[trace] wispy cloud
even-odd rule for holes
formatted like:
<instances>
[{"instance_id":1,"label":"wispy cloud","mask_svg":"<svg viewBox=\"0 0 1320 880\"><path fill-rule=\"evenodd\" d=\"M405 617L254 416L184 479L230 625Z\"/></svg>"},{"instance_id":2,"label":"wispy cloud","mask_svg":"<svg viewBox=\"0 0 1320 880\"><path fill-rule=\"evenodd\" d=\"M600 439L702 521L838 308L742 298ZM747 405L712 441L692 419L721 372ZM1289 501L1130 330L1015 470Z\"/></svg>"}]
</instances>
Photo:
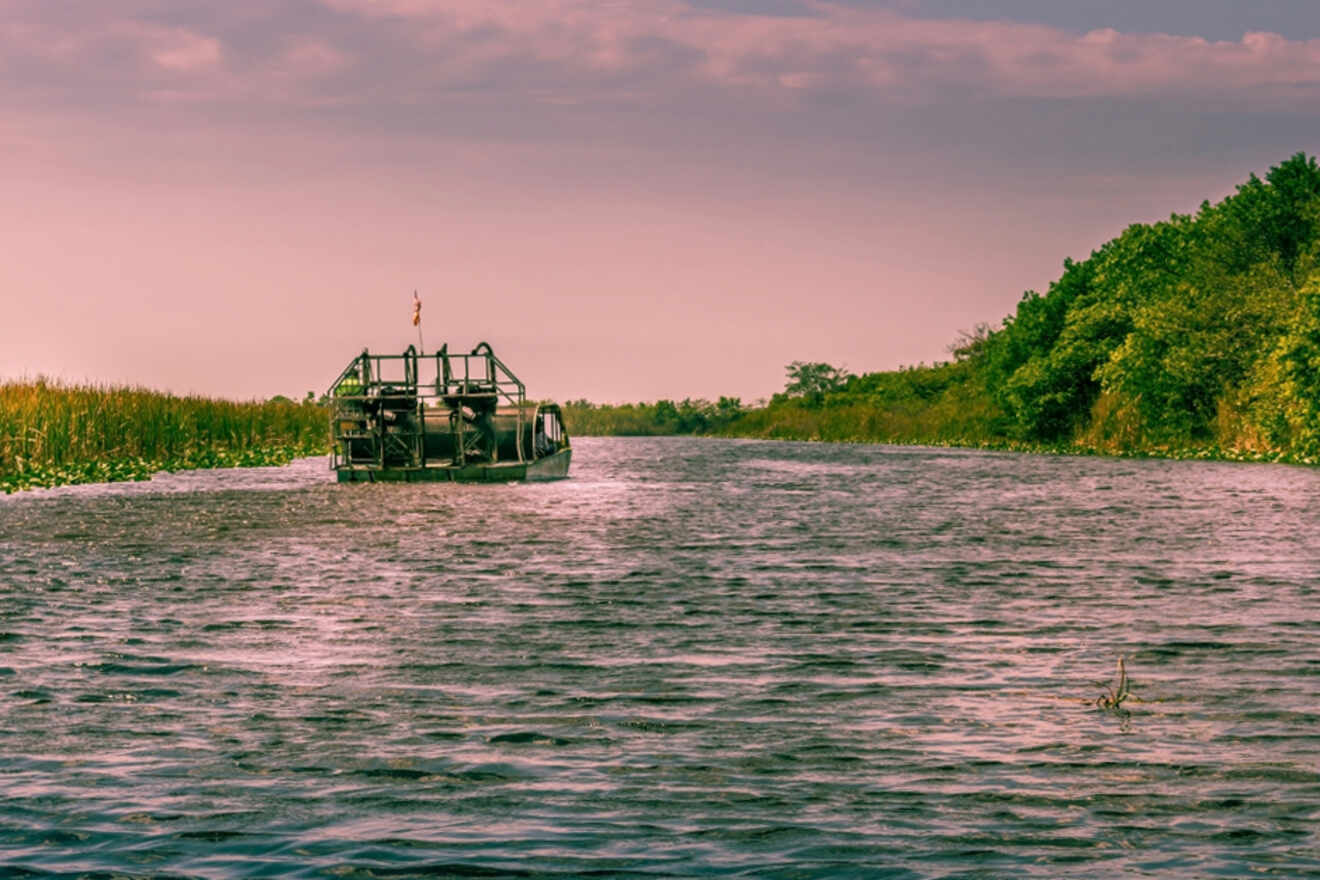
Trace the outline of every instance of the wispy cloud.
<instances>
[{"instance_id":1,"label":"wispy cloud","mask_svg":"<svg viewBox=\"0 0 1320 880\"><path fill-rule=\"evenodd\" d=\"M348 108L508 96L547 104L671 100L698 93L705 100L759 100L786 107L821 95L904 104L937 102L947 95L1055 99L1103 97L1145 100L1190 96L1236 107L1255 105L1311 112L1320 98L1320 41L1297 41L1266 33L1249 33L1236 41L1103 30L1080 35L1037 24L911 18L891 10L804 1L797 15L746 14L673 0L586 2L565 0L236 0L228 5L105 0L88 13L85 4L16 1L0 11L0 65L6 74L0 95L21 99L35 90L73 104L86 99L237 101L292 107L333 102Z\"/></svg>"},{"instance_id":2,"label":"wispy cloud","mask_svg":"<svg viewBox=\"0 0 1320 880\"><path fill-rule=\"evenodd\" d=\"M183 28L165 28L130 24L115 29L137 46L147 59L164 70L185 74L204 72L218 68L223 60L220 41Z\"/></svg>"},{"instance_id":3,"label":"wispy cloud","mask_svg":"<svg viewBox=\"0 0 1320 880\"><path fill-rule=\"evenodd\" d=\"M624 75L633 88L659 91L695 83L740 94L787 95L827 91L905 102L935 100L947 89L996 96L1052 98L1193 95L1262 100L1320 96L1320 41L1290 41L1276 34L1249 33L1237 42L1213 42L1194 37L1095 31L1080 36L1055 28L1021 23L918 19L883 9L863 9L821 2L804 2L805 16L735 14L671 0L590 4L565 0L442 2L435 0L323 0L331 8L358 16L365 22L408 22L408 48L433 62L417 71L443 85L449 75L486 71L503 62L509 87L534 63L539 77L552 70L574 82L594 73L599 88Z\"/></svg>"}]
</instances>

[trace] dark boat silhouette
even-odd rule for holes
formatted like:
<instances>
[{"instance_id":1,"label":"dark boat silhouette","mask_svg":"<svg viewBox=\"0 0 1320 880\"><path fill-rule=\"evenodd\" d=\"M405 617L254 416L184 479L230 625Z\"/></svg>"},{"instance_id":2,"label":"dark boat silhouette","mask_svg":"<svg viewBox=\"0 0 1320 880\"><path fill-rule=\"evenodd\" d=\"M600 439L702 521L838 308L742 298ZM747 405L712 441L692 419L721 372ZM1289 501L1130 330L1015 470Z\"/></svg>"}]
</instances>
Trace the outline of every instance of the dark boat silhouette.
<instances>
[{"instance_id":1,"label":"dark boat silhouette","mask_svg":"<svg viewBox=\"0 0 1320 880\"><path fill-rule=\"evenodd\" d=\"M567 477L572 451L560 408L552 402L527 402L524 384L497 357L488 343L481 342L467 354L449 354L447 344L432 354L419 353L411 344L401 355L381 355L365 350L345 367L328 391L332 404L331 428L333 440L331 464L340 482L413 481L484 482L557 479Z\"/></svg>"}]
</instances>

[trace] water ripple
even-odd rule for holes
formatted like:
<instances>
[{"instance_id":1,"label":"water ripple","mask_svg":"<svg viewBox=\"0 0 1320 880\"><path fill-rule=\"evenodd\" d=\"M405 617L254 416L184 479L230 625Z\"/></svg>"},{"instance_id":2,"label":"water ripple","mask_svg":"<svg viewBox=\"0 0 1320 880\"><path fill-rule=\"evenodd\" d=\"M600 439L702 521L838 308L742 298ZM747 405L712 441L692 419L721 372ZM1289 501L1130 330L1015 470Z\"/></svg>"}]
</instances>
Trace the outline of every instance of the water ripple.
<instances>
[{"instance_id":1,"label":"water ripple","mask_svg":"<svg viewBox=\"0 0 1320 880\"><path fill-rule=\"evenodd\" d=\"M0 498L0 865L10 877L659 877L1320 876L1320 782L1320 473L1289 467L1037 457L964 451L713 440L582 438L572 480L538 486L334 486L321 459L279 468L163 475L146 484L71 487ZM1125 655L1135 697L1119 715L1095 708Z\"/></svg>"}]
</instances>

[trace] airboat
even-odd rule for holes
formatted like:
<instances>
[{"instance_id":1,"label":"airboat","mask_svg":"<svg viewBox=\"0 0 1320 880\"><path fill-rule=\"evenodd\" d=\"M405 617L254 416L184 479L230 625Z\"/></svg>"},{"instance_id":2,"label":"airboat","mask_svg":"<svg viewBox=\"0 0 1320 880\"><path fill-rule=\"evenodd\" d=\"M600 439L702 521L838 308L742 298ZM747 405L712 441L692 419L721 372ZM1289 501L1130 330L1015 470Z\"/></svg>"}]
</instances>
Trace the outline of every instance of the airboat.
<instances>
[{"instance_id":1,"label":"airboat","mask_svg":"<svg viewBox=\"0 0 1320 880\"><path fill-rule=\"evenodd\" d=\"M340 482L495 482L557 479L567 477L572 451L560 408L555 403L527 401L524 385L496 355L487 342L481 342L467 354L451 354L447 344L428 355L410 345L402 354L374 354L365 349L346 366L330 388L332 449L331 466Z\"/></svg>"}]
</instances>

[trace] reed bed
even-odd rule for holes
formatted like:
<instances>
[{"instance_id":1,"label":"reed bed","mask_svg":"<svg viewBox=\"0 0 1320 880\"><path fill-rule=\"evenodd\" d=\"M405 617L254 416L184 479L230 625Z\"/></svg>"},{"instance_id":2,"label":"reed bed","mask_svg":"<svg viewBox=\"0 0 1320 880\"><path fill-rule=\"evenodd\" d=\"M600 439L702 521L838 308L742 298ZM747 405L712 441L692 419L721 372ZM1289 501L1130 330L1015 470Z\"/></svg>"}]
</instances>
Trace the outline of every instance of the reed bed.
<instances>
[{"instance_id":1,"label":"reed bed","mask_svg":"<svg viewBox=\"0 0 1320 880\"><path fill-rule=\"evenodd\" d=\"M328 418L320 406L283 401L239 402L167 394L140 388L69 384L41 379L0 382L0 489L7 492L38 486L146 478L157 471L209 467L281 464L301 455L319 454L328 450Z\"/></svg>"},{"instance_id":2,"label":"reed bed","mask_svg":"<svg viewBox=\"0 0 1320 880\"><path fill-rule=\"evenodd\" d=\"M575 436L634 436L667 435L690 432L680 431L676 422L663 420L657 413L655 404L592 405L581 402L570 401L562 407L565 423Z\"/></svg>"}]
</instances>

